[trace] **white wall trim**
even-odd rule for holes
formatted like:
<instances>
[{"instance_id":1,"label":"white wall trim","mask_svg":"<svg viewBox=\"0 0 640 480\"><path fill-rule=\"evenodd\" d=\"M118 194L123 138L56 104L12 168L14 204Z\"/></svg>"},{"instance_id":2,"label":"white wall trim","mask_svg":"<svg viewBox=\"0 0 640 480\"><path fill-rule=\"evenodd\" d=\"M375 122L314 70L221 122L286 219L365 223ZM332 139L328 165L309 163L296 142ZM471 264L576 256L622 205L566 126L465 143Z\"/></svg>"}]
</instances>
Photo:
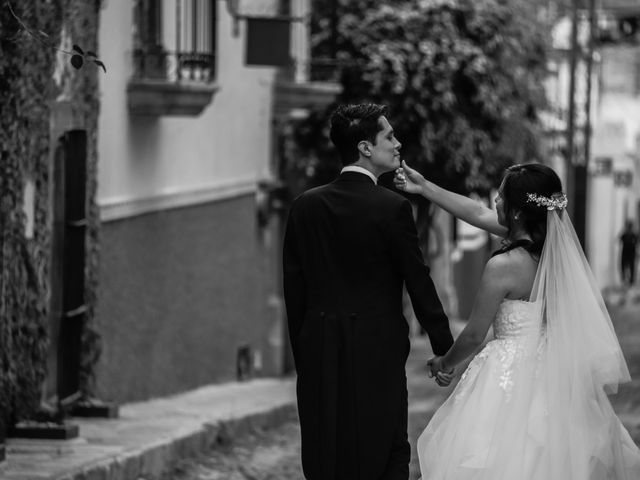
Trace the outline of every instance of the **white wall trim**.
<instances>
[{"instance_id":1,"label":"white wall trim","mask_svg":"<svg viewBox=\"0 0 640 480\"><path fill-rule=\"evenodd\" d=\"M158 195L144 198L122 197L110 198L99 201L100 215L101 222L105 222L127 218L147 213L213 202L250 194L256 192L257 184L255 177L228 181L203 188L187 191L166 192Z\"/></svg>"}]
</instances>

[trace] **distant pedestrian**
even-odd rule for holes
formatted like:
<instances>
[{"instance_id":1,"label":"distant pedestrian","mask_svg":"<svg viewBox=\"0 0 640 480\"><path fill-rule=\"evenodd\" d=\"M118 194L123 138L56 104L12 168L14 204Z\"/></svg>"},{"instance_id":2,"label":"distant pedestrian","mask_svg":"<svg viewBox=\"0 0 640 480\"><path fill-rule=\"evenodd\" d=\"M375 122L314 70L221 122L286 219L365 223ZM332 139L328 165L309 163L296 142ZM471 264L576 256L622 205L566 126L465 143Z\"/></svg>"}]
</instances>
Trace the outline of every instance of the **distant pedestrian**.
<instances>
[{"instance_id":1,"label":"distant pedestrian","mask_svg":"<svg viewBox=\"0 0 640 480\"><path fill-rule=\"evenodd\" d=\"M637 253L636 255L637 246L640 240L638 233L634 230L633 221L628 220L625 225L625 229L619 238L622 245L621 256L621 274L623 283L630 286L634 284L635 278L636 263Z\"/></svg>"}]
</instances>

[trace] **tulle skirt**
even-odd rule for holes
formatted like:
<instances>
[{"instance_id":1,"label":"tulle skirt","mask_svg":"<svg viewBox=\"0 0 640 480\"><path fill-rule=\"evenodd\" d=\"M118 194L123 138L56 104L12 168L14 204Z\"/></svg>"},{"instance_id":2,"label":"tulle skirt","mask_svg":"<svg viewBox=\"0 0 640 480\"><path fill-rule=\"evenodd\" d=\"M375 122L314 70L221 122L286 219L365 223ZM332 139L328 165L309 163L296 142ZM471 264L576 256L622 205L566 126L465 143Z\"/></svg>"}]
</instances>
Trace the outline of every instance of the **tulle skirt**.
<instances>
[{"instance_id":1,"label":"tulle skirt","mask_svg":"<svg viewBox=\"0 0 640 480\"><path fill-rule=\"evenodd\" d=\"M546 338L532 340L494 339L473 359L451 395L436 413L418 440L417 449L423 480L640 480L640 452L613 410L606 394L587 379L562 383L572 386L573 392L564 392L558 387L553 365L546 365ZM575 385L581 385L580 391L575 391Z\"/></svg>"}]
</instances>

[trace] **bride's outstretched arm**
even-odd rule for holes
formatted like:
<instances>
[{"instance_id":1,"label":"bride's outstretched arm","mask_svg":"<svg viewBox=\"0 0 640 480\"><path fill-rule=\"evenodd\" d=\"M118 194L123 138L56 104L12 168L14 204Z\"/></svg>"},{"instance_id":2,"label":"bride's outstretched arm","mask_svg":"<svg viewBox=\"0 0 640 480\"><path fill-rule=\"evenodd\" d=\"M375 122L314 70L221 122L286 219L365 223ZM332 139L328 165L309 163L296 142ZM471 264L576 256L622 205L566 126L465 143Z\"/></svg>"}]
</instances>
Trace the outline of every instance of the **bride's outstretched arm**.
<instances>
[{"instance_id":1,"label":"bride's outstretched arm","mask_svg":"<svg viewBox=\"0 0 640 480\"><path fill-rule=\"evenodd\" d=\"M394 181L396 188L411 193L416 193L422 195L456 217L470 224L496 235L504 237L507 233L506 228L498 223L496 212L479 202L465 196L447 190L427 180L419 172L409 167L403 160L402 167L397 170Z\"/></svg>"},{"instance_id":2,"label":"bride's outstretched arm","mask_svg":"<svg viewBox=\"0 0 640 480\"><path fill-rule=\"evenodd\" d=\"M481 279L479 288L468 323L449 350L441 359L441 369L446 372L453 370L460 363L475 351L484 341L490 326L502 301L509 293L514 282L517 271L504 255L499 255L490 259L485 268Z\"/></svg>"}]
</instances>

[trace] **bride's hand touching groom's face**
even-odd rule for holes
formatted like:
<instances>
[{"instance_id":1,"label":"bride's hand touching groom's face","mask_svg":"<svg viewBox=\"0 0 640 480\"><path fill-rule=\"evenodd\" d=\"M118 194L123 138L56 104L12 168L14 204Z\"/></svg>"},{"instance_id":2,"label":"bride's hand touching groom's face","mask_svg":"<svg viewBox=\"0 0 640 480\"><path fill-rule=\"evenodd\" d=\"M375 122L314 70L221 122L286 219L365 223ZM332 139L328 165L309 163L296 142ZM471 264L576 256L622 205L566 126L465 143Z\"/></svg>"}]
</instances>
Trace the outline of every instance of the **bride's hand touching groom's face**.
<instances>
[{"instance_id":1,"label":"bride's hand touching groom's face","mask_svg":"<svg viewBox=\"0 0 640 480\"><path fill-rule=\"evenodd\" d=\"M394 184L397 189L404 191L408 193L420 194L422 190L422 186L425 182L424 178L420 173L408 166L404 160L401 163L402 166L395 171Z\"/></svg>"}]
</instances>

